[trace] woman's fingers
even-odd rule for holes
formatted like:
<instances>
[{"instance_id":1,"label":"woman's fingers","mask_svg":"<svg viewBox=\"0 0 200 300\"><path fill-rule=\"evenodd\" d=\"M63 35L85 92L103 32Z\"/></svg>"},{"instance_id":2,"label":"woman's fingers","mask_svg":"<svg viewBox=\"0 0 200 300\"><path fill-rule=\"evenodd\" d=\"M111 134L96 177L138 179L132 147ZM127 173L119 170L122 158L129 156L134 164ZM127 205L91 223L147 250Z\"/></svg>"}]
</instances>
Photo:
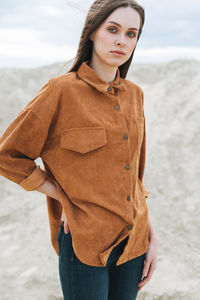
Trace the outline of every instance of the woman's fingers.
<instances>
[{"instance_id":1,"label":"woman's fingers","mask_svg":"<svg viewBox=\"0 0 200 300\"><path fill-rule=\"evenodd\" d=\"M64 221L64 231L67 235L69 232L69 227L67 221Z\"/></svg>"},{"instance_id":2,"label":"woman's fingers","mask_svg":"<svg viewBox=\"0 0 200 300\"><path fill-rule=\"evenodd\" d=\"M68 234L70 230L69 231L69 226L68 225L66 216L63 210L62 213L62 218L64 221L64 230L65 234Z\"/></svg>"},{"instance_id":3,"label":"woman's fingers","mask_svg":"<svg viewBox=\"0 0 200 300\"><path fill-rule=\"evenodd\" d=\"M148 265L148 271L145 277L143 277L143 279L139 282L138 287L139 291L151 278L153 273L156 268L156 264L155 260L152 260L150 263L150 265Z\"/></svg>"}]
</instances>

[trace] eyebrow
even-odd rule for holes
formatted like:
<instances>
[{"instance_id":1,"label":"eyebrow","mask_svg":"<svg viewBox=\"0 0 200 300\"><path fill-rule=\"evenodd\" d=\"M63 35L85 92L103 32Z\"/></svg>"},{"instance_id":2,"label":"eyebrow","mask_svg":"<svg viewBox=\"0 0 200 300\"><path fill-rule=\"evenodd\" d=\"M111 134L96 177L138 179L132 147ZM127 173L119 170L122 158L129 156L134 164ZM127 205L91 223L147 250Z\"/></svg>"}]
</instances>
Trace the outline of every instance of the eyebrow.
<instances>
[{"instance_id":1,"label":"eyebrow","mask_svg":"<svg viewBox=\"0 0 200 300\"><path fill-rule=\"evenodd\" d=\"M116 26L123 27L121 25L116 22L112 21L107 22L110 23L112 23L118 25ZM129 30L135 30L139 31L139 29L137 28L129 28Z\"/></svg>"}]
</instances>

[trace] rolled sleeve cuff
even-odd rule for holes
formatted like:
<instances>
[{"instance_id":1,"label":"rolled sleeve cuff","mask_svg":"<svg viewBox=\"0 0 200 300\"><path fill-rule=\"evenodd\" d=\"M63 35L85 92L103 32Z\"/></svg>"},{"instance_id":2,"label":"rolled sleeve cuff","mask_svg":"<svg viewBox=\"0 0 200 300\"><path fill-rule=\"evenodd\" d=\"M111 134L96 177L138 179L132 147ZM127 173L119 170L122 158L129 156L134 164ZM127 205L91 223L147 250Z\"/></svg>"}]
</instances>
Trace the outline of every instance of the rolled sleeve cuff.
<instances>
[{"instance_id":1,"label":"rolled sleeve cuff","mask_svg":"<svg viewBox=\"0 0 200 300\"><path fill-rule=\"evenodd\" d=\"M19 184L23 189L27 191L31 191L37 189L45 180L47 176L47 173L43 170L41 169L39 165L37 165L37 166L31 174L26 178L19 183Z\"/></svg>"}]
</instances>

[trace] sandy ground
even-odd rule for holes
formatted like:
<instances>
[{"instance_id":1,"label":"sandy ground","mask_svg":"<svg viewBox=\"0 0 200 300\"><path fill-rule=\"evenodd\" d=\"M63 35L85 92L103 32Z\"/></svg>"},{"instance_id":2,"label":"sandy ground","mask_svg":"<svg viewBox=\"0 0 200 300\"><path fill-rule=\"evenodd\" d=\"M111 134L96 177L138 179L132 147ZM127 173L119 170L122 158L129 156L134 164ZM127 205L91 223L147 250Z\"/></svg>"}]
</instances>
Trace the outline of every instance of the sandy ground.
<instances>
[{"instance_id":1,"label":"sandy ground","mask_svg":"<svg viewBox=\"0 0 200 300\"><path fill-rule=\"evenodd\" d=\"M148 199L149 214L157 234L158 242L158 256L157 267L151 279L138 294L138 299L153 300L177 299L200 300L198 289L200 282L200 244L199 240L200 224L199 219L200 211L199 198L200 190L199 186L200 170L200 144L199 140L200 124L199 118L200 106L200 61L190 60L179 60L164 64L132 64L128 74L127 78L138 84L143 88L145 97L145 110L147 133L147 148L146 167L144 181L145 185L151 192ZM58 258L51 245L46 202L45 196L37 191L27 192L13 182L1 177L0 182L0 264L0 300L62 300L62 295L58 270ZM50 78L57 75L63 64L56 64L47 67L26 70L20 69L0 69L0 99L1 103L0 124L0 135L17 114L38 92L41 87ZM42 165L41 159L37 159L36 163ZM67 72L66 67L59 74Z\"/></svg>"}]
</instances>

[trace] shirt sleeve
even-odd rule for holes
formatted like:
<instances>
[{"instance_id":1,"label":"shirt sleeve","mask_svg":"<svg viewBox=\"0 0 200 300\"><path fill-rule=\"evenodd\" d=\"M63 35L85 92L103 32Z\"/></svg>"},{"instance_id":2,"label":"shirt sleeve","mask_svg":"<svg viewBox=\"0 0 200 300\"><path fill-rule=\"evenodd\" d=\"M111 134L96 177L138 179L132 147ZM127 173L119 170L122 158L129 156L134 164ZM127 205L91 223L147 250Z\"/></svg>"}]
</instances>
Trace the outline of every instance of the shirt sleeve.
<instances>
[{"instance_id":1,"label":"shirt sleeve","mask_svg":"<svg viewBox=\"0 0 200 300\"><path fill-rule=\"evenodd\" d=\"M37 189L45 180L47 177L46 171L43 170L33 161L40 156L46 140L48 136L48 132L54 115L55 107L52 102L56 103L56 97L59 97L56 88L51 79L40 90L36 97L28 103L7 128L0 138L0 174L10 180L20 185L24 190L29 191Z\"/></svg>"},{"instance_id":2,"label":"shirt sleeve","mask_svg":"<svg viewBox=\"0 0 200 300\"><path fill-rule=\"evenodd\" d=\"M139 162L138 176L141 182L145 195L146 198L148 198L150 191L146 189L146 188L143 183L144 172L145 168L146 152L146 123L145 118L144 111L143 109L144 125L144 130L142 146L141 146ZM143 92L141 89L142 97L142 105L143 107L143 102L144 96Z\"/></svg>"}]
</instances>

